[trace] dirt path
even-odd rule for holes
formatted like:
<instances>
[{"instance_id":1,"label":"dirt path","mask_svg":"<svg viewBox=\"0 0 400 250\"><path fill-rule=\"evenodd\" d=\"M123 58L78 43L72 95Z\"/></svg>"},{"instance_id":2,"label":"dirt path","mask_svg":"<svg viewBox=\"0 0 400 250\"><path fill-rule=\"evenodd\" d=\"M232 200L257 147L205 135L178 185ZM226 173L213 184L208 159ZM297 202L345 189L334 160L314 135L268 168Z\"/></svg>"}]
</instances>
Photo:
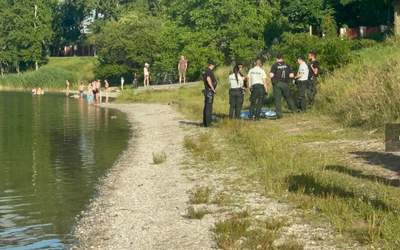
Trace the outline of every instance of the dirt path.
<instances>
[{"instance_id":1,"label":"dirt path","mask_svg":"<svg viewBox=\"0 0 400 250\"><path fill-rule=\"evenodd\" d=\"M153 104L123 104L121 105L108 105L108 107L116 108L128 114L128 119L133 124L134 136L130 139L128 148L106 178L102 186L99 198L92 203L91 210L81 220L75 234L82 244L76 249L213 249L215 244L212 238L211 229L215 221L210 217L201 220L192 220L187 217L188 190L193 188L194 183L190 183L184 175L180 165L185 155L183 144L184 133L179 125L180 116L170 106ZM165 152L167 156L166 162L158 165L153 164L153 153L160 153Z\"/></svg>"}]
</instances>

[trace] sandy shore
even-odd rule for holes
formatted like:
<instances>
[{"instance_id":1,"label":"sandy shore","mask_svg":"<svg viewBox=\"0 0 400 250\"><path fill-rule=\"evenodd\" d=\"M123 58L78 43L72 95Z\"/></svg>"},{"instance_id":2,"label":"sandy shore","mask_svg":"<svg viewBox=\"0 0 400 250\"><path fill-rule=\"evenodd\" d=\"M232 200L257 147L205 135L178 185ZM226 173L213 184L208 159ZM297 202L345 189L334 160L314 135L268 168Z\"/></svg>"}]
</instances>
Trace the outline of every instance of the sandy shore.
<instances>
[{"instance_id":1,"label":"sandy shore","mask_svg":"<svg viewBox=\"0 0 400 250\"><path fill-rule=\"evenodd\" d=\"M190 182L186 176L190 170L183 170L181 164L185 156L185 150L183 146L184 133L180 124L182 117L168 105L150 104L107 104L108 107L115 108L127 113L129 120L132 124L133 136L130 140L128 149L123 153L119 160L107 176L100 190L100 196L92 202L90 209L80 220L74 235L81 243L73 249L196 249L215 249L215 244L212 237L212 229L214 222L212 217L206 217L201 220L194 220L187 217L187 210L189 198L188 191L194 188L194 183ZM153 153L160 153L165 152L167 156L166 162L158 165L153 163Z\"/></svg>"}]
</instances>

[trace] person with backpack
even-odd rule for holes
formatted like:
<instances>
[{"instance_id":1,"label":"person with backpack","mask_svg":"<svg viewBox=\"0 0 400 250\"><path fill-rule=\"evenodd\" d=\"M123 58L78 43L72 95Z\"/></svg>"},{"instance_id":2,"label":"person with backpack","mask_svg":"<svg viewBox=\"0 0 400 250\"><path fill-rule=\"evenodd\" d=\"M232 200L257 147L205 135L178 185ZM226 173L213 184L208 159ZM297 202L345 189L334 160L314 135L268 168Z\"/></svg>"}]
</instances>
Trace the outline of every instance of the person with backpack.
<instances>
[{"instance_id":1,"label":"person with backpack","mask_svg":"<svg viewBox=\"0 0 400 250\"><path fill-rule=\"evenodd\" d=\"M291 95L291 90L289 84L291 80L295 76L290 66L285 63L281 54L276 54L276 62L271 68L269 74L273 87L273 95L275 100L276 114L276 118L280 120L283 116L282 111L282 96L284 97L289 107L292 112L296 112L297 110L295 104Z\"/></svg>"},{"instance_id":2,"label":"person with backpack","mask_svg":"<svg viewBox=\"0 0 400 250\"><path fill-rule=\"evenodd\" d=\"M246 78L241 73L243 66L241 63L237 63L233 69L233 73L229 75L228 79L230 84L229 95L229 102L230 106L229 113L229 118L240 118L241 109L243 104L244 94L244 81Z\"/></svg>"}]
</instances>

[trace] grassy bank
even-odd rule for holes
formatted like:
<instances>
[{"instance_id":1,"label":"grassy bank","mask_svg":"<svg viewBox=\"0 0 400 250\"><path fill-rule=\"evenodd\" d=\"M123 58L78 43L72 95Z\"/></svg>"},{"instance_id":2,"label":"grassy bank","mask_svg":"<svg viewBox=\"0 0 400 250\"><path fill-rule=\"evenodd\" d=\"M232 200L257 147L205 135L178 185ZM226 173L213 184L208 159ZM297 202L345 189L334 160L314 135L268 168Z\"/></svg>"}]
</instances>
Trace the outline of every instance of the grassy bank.
<instances>
[{"instance_id":1,"label":"grassy bank","mask_svg":"<svg viewBox=\"0 0 400 250\"><path fill-rule=\"evenodd\" d=\"M400 94L400 86L399 82L400 78L400 40L388 39L386 42L377 47L366 49L354 54L356 58L355 62L337 71L332 75L327 77L321 82L316 106L319 112L324 114L331 115L338 121L348 126L363 126L367 128L373 128L382 129L385 123L396 122L400 122Z\"/></svg>"},{"instance_id":2,"label":"grassy bank","mask_svg":"<svg viewBox=\"0 0 400 250\"><path fill-rule=\"evenodd\" d=\"M288 240L287 235L298 223L308 224L315 228L332 230L333 238L315 235L310 238L323 248L335 246L339 249L363 249L367 246L385 249L400 249L400 233L397 227L399 223L400 197L398 176L400 156L396 154L384 153L383 130L364 129L379 126L386 120L396 121L396 99L389 99L398 92L395 78L398 66L397 57L386 61L380 54L398 55L397 42L392 40L393 44L359 52L359 60L322 81L317 103L308 114L295 114L285 113L283 120L264 120L260 122L230 121L225 119L217 124L216 128L206 130L194 126L192 135L185 138L185 146L193 155L197 162L192 166L207 174L217 172L223 176L219 182L213 180L214 185L199 188L198 196L208 196L200 210L195 209L195 202L188 207L189 217L199 219L210 213L221 219L215 226L216 239L222 249L303 249L301 234L294 234ZM196 122L201 123L203 107L202 83L195 87L180 89L176 91L150 91L137 94L125 91L118 97L118 102L147 102L170 103L188 118ZM293 206L295 213L281 214L272 218L260 216L260 208L253 208L244 201L252 192ZM221 68L216 72L219 84L214 104L214 112L222 117L228 115L228 85L226 79L231 69ZM248 93L246 93L244 108L249 106ZM267 211L270 204L259 205ZM370 79L368 86L360 80ZM363 125L353 129L347 125ZM266 102L267 106L273 102L270 97ZM219 208L213 210L216 203ZM292 217L301 220L296 222ZM279 243L283 238L285 243Z\"/></svg>"},{"instance_id":3,"label":"grassy bank","mask_svg":"<svg viewBox=\"0 0 400 250\"><path fill-rule=\"evenodd\" d=\"M82 80L86 82L94 78L92 70L97 59L93 57L73 57L69 58L65 57L51 57L48 64L40 67L38 71L33 71L21 73L20 75L14 74L8 74L0 77L0 88L2 89L27 90L37 86L39 86L45 89L45 91L55 91L65 89L65 80L68 79L71 83L73 88L77 88L78 83Z\"/></svg>"}]
</instances>

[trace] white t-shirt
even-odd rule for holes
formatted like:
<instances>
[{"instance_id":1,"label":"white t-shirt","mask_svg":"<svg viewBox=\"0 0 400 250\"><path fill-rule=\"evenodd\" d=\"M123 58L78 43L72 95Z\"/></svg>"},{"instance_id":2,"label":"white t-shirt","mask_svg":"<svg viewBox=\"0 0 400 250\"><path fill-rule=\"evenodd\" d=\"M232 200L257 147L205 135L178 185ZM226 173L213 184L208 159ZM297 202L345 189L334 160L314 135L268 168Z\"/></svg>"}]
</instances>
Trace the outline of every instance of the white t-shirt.
<instances>
[{"instance_id":1,"label":"white t-shirt","mask_svg":"<svg viewBox=\"0 0 400 250\"><path fill-rule=\"evenodd\" d=\"M144 74L145 76L149 76L149 71L147 67L145 67L144 70Z\"/></svg>"},{"instance_id":2,"label":"white t-shirt","mask_svg":"<svg viewBox=\"0 0 400 250\"><path fill-rule=\"evenodd\" d=\"M298 74L303 73L303 75L297 80L303 81L308 80L309 70L309 69L306 63L304 62L303 62L299 65Z\"/></svg>"},{"instance_id":3,"label":"white t-shirt","mask_svg":"<svg viewBox=\"0 0 400 250\"><path fill-rule=\"evenodd\" d=\"M252 85L257 84L263 84L263 79L266 79L267 77L267 76L264 70L259 67L260 66L255 66L254 68L250 69L250 71L248 73L249 78L251 79L251 83Z\"/></svg>"},{"instance_id":4,"label":"white t-shirt","mask_svg":"<svg viewBox=\"0 0 400 250\"><path fill-rule=\"evenodd\" d=\"M241 88L243 85L243 79L238 72L237 75L238 81L237 81L234 73L230 74L232 75L229 75L228 79L230 84L230 88Z\"/></svg>"}]
</instances>

